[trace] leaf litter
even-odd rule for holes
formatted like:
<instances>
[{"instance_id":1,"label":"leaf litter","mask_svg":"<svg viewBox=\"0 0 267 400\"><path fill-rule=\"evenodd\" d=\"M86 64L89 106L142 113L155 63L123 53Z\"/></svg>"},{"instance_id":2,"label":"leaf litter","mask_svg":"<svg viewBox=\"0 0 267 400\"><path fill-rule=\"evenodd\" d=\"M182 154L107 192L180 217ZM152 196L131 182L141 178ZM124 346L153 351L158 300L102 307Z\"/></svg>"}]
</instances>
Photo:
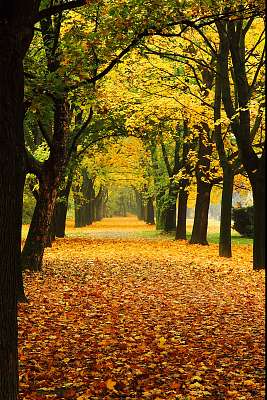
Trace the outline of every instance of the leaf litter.
<instances>
[{"instance_id":1,"label":"leaf litter","mask_svg":"<svg viewBox=\"0 0 267 400\"><path fill-rule=\"evenodd\" d=\"M252 270L250 246L234 247L233 259L218 258L218 245L202 246L190 245L183 241L177 242L170 239L150 240L139 238L74 238L57 239L51 249L46 250L43 271L37 274L25 273L25 285L29 303L19 305L20 400L60 399L87 400L129 399L134 400L175 400L214 399L261 400L265 397L264 377L264 271L256 272Z\"/></svg>"}]
</instances>

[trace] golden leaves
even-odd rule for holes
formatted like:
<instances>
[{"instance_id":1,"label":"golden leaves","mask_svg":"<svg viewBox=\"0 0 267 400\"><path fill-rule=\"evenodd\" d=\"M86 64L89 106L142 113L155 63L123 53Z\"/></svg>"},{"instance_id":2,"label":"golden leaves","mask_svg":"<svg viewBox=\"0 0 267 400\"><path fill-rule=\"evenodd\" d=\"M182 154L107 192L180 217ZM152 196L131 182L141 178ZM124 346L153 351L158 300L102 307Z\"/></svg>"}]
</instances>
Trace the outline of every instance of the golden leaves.
<instances>
[{"instance_id":1,"label":"golden leaves","mask_svg":"<svg viewBox=\"0 0 267 400\"><path fill-rule=\"evenodd\" d=\"M81 400L130 397L140 399L183 400L187 397L196 400L221 398L228 399L242 398L259 400L263 398L264 370L262 350L264 303L264 272L254 273L251 267L251 247L235 248L233 260L219 259L217 246L189 246L186 242L178 243L166 238L150 240L135 237L127 238L126 232L133 233L139 229L143 229L147 226L133 218L103 220L86 229L83 237L58 240L52 248L46 250L44 271L38 275L26 274L26 290L30 303L19 305L19 333L21 397L25 400L68 398L74 400ZM112 223L117 225L115 231L123 236L115 240L112 234ZM106 237L99 238L101 232ZM67 232L74 231L68 227Z\"/></svg>"},{"instance_id":2,"label":"golden leaves","mask_svg":"<svg viewBox=\"0 0 267 400\"><path fill-rule=\"evenodd\" d=\"M116 385L116 381L111 380L113 379L108 379L105 383L108 390L112 390L110 391L114 390L114 389Z\"/></svg>"}]
</instances>

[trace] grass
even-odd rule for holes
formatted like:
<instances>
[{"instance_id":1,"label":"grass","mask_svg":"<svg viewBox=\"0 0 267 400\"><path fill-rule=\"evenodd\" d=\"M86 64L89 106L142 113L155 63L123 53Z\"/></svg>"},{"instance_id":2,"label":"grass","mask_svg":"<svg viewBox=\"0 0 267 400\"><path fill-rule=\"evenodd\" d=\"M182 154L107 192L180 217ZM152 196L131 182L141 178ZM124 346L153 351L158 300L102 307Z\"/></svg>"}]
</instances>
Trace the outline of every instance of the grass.
<instances>
[{"instance_id":1,"label":"grass","mask_svg":"<svg viewBox=\"0 0 267 400\"><path fill-rule=\"evenodd\" d=\"M253 239L240 236L238 233L235 233L231 235L232 240L232 244L239 245L252 245L253 241ZM219 242L219 233L213 233L208 235L208 242L211 243L218 244Z\"/></svg>"},{"instance_id":2,"label":"grass","mask_svg":"<svg viewBox=\"0 0 267 400\"><path fill-rule=\"evenodd\" d=\"M162 231L138 231L140 232L135 232L134 236L137 237L148 239L154 239L156 238L161 239L165 239L174 240L174 233L166 233ZM250 238L242 237L237 233L233 233L232 236L232 244L237 245L252 245L254 239ZM213 232L208 234L208 242L214 244L219 244L219 232ZM187 240L190 240L191 234L188 230L187 235Z\"/></svg>"},{"instance_id":3,"label":"grass","mask_svg":"<svg viewBox=\"0 0 267 400\"><path fill-rule=\"evenodd\" d=\"M128 231L126 218L124 226L121 222L125 219L116 220L115 218L107 218L103 229L105 232L112 231L118 233L118 239L120 236L120 232L122 237L124 232L127 232L127 237L137 238L167 240L174 240L174 233L166 233L162 231L156 231L155 226L147 225L145 223L136 220L136 224L133 229ZM100 231L98 229L98 222L92 225L81 228L74 228L73 221L67 221L66 237L72 238L77 237L87 238L92 232L97 232L101 235ZM212 244L219 244L219 221L215 220L210 220L208 230L208 242ZM236 232L232 230L232 244L237 245L252 245L254 239L242 237ZM189 240L191 236L193 221L192 219L188 219L187 226L187 240ZM28 225L23 225L22 230L22 239L25 241L29 227ZM103 226L103 222L101 222L102 228Z\"/></svg>"}]
</instances>

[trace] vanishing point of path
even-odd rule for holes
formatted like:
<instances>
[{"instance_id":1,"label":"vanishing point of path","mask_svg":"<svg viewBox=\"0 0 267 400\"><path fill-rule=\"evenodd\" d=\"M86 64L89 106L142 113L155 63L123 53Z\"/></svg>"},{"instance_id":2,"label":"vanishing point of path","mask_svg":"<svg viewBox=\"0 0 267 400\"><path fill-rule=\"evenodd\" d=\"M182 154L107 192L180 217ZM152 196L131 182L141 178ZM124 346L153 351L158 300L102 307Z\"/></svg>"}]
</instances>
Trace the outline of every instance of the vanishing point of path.
<instances>
[{"instance_id":1,"label":"vanishing point of path","mask_svg":"<svg viewBox=\"0 0 267 400\"><path fill-rule=\"evenodd\" d=\"M29 304L19 304L20 400L58 399L87 400L127 399L132 400L178 400L211 399L264 400L264 271L252 272L251 246L234 247L233 259L218 258L218 245L197 246L154 235L154 227L148 226L132 217L107 219L78 231L68 225L67 238L57 240L51 249L46 249L43 272L36 274L25 273L25 281Z\"/></svg>"}]
</instances>

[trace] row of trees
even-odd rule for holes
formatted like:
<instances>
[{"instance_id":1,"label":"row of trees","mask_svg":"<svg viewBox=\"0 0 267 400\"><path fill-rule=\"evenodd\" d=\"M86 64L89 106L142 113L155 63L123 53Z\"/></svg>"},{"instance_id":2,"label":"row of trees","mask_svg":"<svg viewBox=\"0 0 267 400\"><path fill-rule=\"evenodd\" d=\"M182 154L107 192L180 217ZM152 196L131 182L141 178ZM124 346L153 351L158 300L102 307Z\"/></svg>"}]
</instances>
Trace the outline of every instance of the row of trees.
<instances>
[{"instance_id":1,"label":"row of trees","mask_svg":"<svg viewBox=\"0 0 267 400\"><path fill-rule=\"evenodd\" d=\"M210 2L191 5L186 2L167 1L160 5L153 1L117 1L87 2L82 0L56 1L16 0L0 6L0 200L0 255L0 400L13 400L17 398L18 378L17 343L17 300L24 299L21 267L40 270L44 250L52 234L52 223L67 196L79 161L90 147L105 137L134 135L140 137L151 157L157 224L167 230L173 229L176 198L179 193L179 212L183 214L193 169L198 187L197 211L191 242L197 242L206 230L202 222L207 213L211 188L219 178L219 169L213 162L216 147L223 173L225 191L229 186L226 178L232 170L236 153L250 181L253 193L255 214L254 268L262 268L264 261L264 239L262 231L264 188L264 164L263 135L259 135L262 120L261 87L263 55L261 34L247 47L246 38L261 13L262 5L236 4L230 9L226 9L224 4ZM37 201L28 236L21 255L20 246L23 192L26 173L34 174L32 189ZM152 66L160 75L160 92L155 72L148 68L139 70L140 55L147 57L146 63L165 58L167 64ZM129 61L119 67L112 79L103 80L131 49L141 45L141 54L133 54ZM141 191L148 201L152 196L150 182L145 182ZM184 233L184 217L180 216L177 225ZM200 38L191 40L192 32L197 32ZM128 79L122 83L119 76L122 72ZM157 106L154 102L156 93L160 94ZM226 142L232 144L233 154L226 146ZM168 107L163 106L167 99L171 100ZM78 13L71 10L83 6ZM216 33L214 38L210 33L209 28ZM135 84L141 75L140 85ZM181 93L186 97L180 101ZM118 92L119 83L123 90Z\"/></svg>"}]
</instances>

